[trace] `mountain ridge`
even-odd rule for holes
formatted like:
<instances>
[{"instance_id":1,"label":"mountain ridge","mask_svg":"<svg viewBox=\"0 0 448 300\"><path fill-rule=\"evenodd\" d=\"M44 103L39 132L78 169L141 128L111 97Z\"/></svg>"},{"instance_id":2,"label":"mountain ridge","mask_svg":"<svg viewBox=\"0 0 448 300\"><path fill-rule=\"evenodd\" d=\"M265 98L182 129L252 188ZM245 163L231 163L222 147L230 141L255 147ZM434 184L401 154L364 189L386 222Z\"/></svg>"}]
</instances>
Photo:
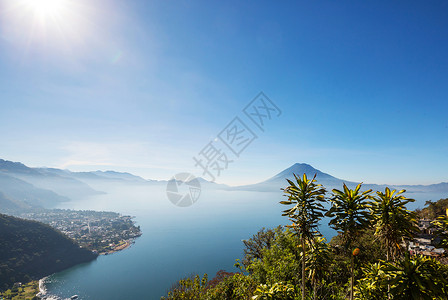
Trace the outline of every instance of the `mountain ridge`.
<instances>
[{"instance_id":1,"label":"mountain ridge","mask_svg":"<svg viewBox=\"0 0 448 300\"><path fill-rule=\"evenodd\" d=\"M329 189L337 188L340 189L344 183L350 188L354 188L359 182L350 181L338 178L317 169L306 163L294 163L294 164L273 176L263 181L258 183L233 187L230 189L253 191L275 191L285 187L287 183L286 179L294 179L293 173L301 177L305 173L308 178L313 178L315 174L317 182ZM411 192L444 192L448 193L448 182L442 182L440 183L425 185L397 185L385 184L363 183L363 188L377 190L383 189L387 186L396 189L405 189Z\"/></svg>"},{"instance_id":2,"label":"mountain ridge","mask_svg":"<svg viewBox=\"0 0 448 300\"><path fill-rule=\"evenodd\" d=\"M29 183L28 189L34 189L41 194L50 193L57 202L77 199L76 195L77 189L81 190L80 195L94 195L102 192L91 188L90 184L100 183L107 184L114 183L145 185L166 184L169 180L148 180L130 173L124 172L118 172L110 170L106 171L74 172L55 168L30 168L22 163L9 161L0 159L0 193L10 186L2 184L2 177L7 176L20 180L22 185ZM343 183L353 189L359 182L350 181L338 178L313 167L312 165L305 163L295 163L266 180L253 184L237 186L230 186L209 181L201 177L197 177L203 188L219 189L233 191L277 191L283 188L287 185L286 178L293 179L293 174L301 176L305 173L309 178L313 178L316 174L316 180L323 185L329 190L336 188L341 189ZM393 185L369 183L363 183L363 189L383 190L386 186L396 189L405 189L410 192L417 193L448 193L448 182L442 182L428 185ZM46 186L38 180L47 180L55 178L61 182L72 183L74 197L66 193L63 188L59 189L55 189L51 186ZM10 193L5 192L5 195L11 200L18 200ZM21 204L16 201L15 203L2 199L12 207L16 204ZM46 187L41 192L40 187ZM17 199L23 200L23 195Z\"/></svg>"}]
</instances>

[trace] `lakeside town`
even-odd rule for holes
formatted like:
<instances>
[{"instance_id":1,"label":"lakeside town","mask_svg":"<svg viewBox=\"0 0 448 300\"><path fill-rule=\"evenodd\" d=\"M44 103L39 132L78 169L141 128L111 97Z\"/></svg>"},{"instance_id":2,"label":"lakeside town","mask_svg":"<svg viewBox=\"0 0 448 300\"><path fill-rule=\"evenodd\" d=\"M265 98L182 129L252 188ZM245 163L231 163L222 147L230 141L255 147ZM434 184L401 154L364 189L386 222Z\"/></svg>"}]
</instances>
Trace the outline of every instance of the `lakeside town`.
<instances>
[{"instance_id":1,"label":"lakeside town","mask_svg":"<svg viewBox=\"0 0 448 300\"><path fill-rule=\"evenodd\" d=\"M132 216L123 216L118 213L113 212L82 210L53 209L34 212L21 213L19 217L44 223L60 231L77 242L82 247L90 250L100 255L105 255L122 250L130 246L137 237L141 236L140 226L136 226Z\"/></svg>"},{"instance_id":2,"label":"lakeside town","mask_svg":"<svg viewBox=\"0 0 448 300\"><path fill-rule=\"evenodd\" d=\"M38 209L38 210L15 214L16 217L41 222L46 224L58 230L65 235L74 240L82 247L87 249L99 255L107 255L125 249L131 245L137 237L141 236L140 226L136 226L132 216L124 216L114 212L83 210L55 209ZM0 293L0 300L5 299L34 299L45 298L39 287L40 281L34 280L26 283L16 282L13 287Z\"/></svg>"},{"instance_id":3,"label":"lakeside town","mask_svg":"<svg viewBox=\"0 0 448 300\"><path fill-rule=\"evenodd\" d=\"M436 234L436 228L432 225L435 220L431 219L419 219L418 224L419 232L413 240L409 242L408 250L411 255L422 255L435 258L442 259L442 258L446 252L444 248L438 248L433 245L438 245L440 239ZM447 215L448 217L448 210Z\"/></svg>"}]
</instances>

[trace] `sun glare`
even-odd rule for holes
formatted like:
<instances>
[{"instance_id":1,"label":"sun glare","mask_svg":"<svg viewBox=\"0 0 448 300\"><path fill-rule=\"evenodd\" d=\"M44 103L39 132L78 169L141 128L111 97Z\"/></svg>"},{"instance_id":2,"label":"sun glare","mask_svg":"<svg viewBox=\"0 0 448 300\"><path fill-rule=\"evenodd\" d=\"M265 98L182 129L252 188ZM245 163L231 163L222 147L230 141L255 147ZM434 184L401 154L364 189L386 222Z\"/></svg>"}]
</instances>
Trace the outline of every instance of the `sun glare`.
<instances>
[{"instance_id":1,"label":"sun glare","mask_svg":"<svg viewBox=\"0 0 448 300\"><path fill-rule=\"evenodd\" d=\"M94 25L102 21L97 12L96 1L86 0L0 0L0 35L24 51L31 57L36 54L55 57L55 53L59 57L68 57L73 58L90 51L92 43L100 43L101 37L95 29Z\"/></svg>"},{"instance_id":2,"label":"sun glare","mask_svg":"<svg viewBox=\"0 0 448 300\"><path fill-rule=\"evenodd\" d=\"M55 17L60 17L67 9L67 0L26 0L24 4L34 13L38 16L42 18Z\"/></svg>"},{"instance_id":3,"label":"sun glare","mask_svg":"<svg viewBox=\"0 0 448 300\"><path fill-rule=\"evenodd\" d=\"M63 44L64 47L70 47L81 40L85 31L86 21L88 16L85 12L83 2L92 0L9 0L8 4L5 8L5 17L1 23L8 28L5 31L12 39L29 47L33 44L58 46Z\"/></svg>"}]
</instances>

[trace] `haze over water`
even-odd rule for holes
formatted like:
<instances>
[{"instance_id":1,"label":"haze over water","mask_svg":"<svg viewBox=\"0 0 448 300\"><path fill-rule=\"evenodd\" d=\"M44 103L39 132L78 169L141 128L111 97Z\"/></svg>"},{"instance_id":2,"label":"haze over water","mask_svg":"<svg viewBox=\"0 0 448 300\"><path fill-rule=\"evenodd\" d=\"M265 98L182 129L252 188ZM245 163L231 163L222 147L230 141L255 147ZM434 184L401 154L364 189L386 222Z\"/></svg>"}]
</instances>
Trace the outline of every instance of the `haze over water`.
<instances>
[{"instance_id":1,"label":"haze over water","mask_svg":"<svg viewBox=\"0 0 448 300\"><path fill-rule=\"evenodd\" d=\"M286 221L280 214L281 191L274 193L214 191L203 190L200 198L196 204L188 208L180 208L173 205L167 198L165 192L165 185L150 188L139 186L129 187L117 186L108 194L78 202L65 203L61 208L108 210L136 216L137 224L141 226L143 234L131 248L108 256L100 256L96 261L78 266L50 277L47 286L49 293L62 297L69 297L77 293L83 299L159 299L176 280L194 273L202 274L207 272L211 278L221 269L236 271L233 265L236 259L242 257L242 240L250 237L262 227L274 227Z\"/></svg>"},{"instance_id":2,"label":"haze over water","mask_svg":"<svg viewBox=\"0 0 448 300\"><path fill-rule=\"evenodd\" d=\"M218 270L237 271L233 266L236 258L242 258L243 252L242 239L248 239L262 227L271 228L288 222L287 218L281 216L282 205L278 203L282 198L282 192L261 192L223 191L204 188L198 202L187 208L176 207L166 197L164 184L151 186L137 185L124 185L92 186L109 193L75 202L64 203L60 208L103 210L111 210L136 217L137 224L141 226L143 234L130 248L114 254L100 257L95 261L75 267L49 277L47 285L48 293L65 299L77 294L80 299L160 299L176 280L194 273L202 275L207 272L211 280ZM427 199L436 200L444 195L411 194L407 195L418 199L412 208L421 207ZM334 231L324 225L319 228L328 240L334 235Z\"/></svg>"}]
</instances>

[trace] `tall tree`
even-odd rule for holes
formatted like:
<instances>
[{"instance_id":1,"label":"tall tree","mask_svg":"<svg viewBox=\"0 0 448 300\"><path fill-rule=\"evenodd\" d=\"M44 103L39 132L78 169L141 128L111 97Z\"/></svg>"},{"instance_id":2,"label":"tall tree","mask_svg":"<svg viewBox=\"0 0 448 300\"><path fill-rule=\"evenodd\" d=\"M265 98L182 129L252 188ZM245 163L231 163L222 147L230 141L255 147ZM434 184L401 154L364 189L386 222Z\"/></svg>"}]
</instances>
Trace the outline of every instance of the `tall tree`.
<instances>
[{"instance_id":1,"label":"tall tree","mask_svg":"<svg viewBox=\"0 0 448 300\"><path fill-rule=\"evenodd\" d=\"M295 182L287 179L289 186L283 190L285 194L284 196L288 197L288 201L282 201L279 203L286 205L292 205L294 206L283 211L283 216L288 216L292 223L292 225L288 225L288 227L293 228L299 237L302 248L302 300L305 300L305 270L306 248L305 243L307 242L311 245L316 235L320 235L318 228L318 224L323 216L324 208L322 204L325 200L326 189L321 185L316 183L315 176L310 181L304 173L301 178L294 174Z\"/></svg>"},{"instance_id":2,"label":"tall tree","mask_svg":"<svg viewBox=\"0 0 448 300\"><path fill-rule=\"evenodd\" d=\"M346 250L353 246L353 241L356 239L360 232L366 228L370 222L370 216L367 203L371 190L361 192L361 183L353 190L348 188L344 182L342 191L333 188L333 196L329 199L332 205L330 209L325 215L332 218L328 224L337 231L341 231ZM348 252L350 256L351 264L350 296L350 300L353 300L354 272L354 256L351 251Z\"/></svg>"},{"instance_id":3,"label":"tall tree","mask_svg":"<svg viewBox=\"0 0 448 300\"><path fill-rule=\"evenodd\" d=\"M375 230L375 236L379 238L386 250L386 255L387 259L396 258L401 249L400 245L403 239L407 239L412 238L415 233L419 231L416 225L416 213L411 211L406 208L407 204L415 201L414 199L406 198L403 194L406 190L395 191L386 187L385 192L376 192L377 194L369 204L373 218Z\"/></svg>"}]
</instances>

